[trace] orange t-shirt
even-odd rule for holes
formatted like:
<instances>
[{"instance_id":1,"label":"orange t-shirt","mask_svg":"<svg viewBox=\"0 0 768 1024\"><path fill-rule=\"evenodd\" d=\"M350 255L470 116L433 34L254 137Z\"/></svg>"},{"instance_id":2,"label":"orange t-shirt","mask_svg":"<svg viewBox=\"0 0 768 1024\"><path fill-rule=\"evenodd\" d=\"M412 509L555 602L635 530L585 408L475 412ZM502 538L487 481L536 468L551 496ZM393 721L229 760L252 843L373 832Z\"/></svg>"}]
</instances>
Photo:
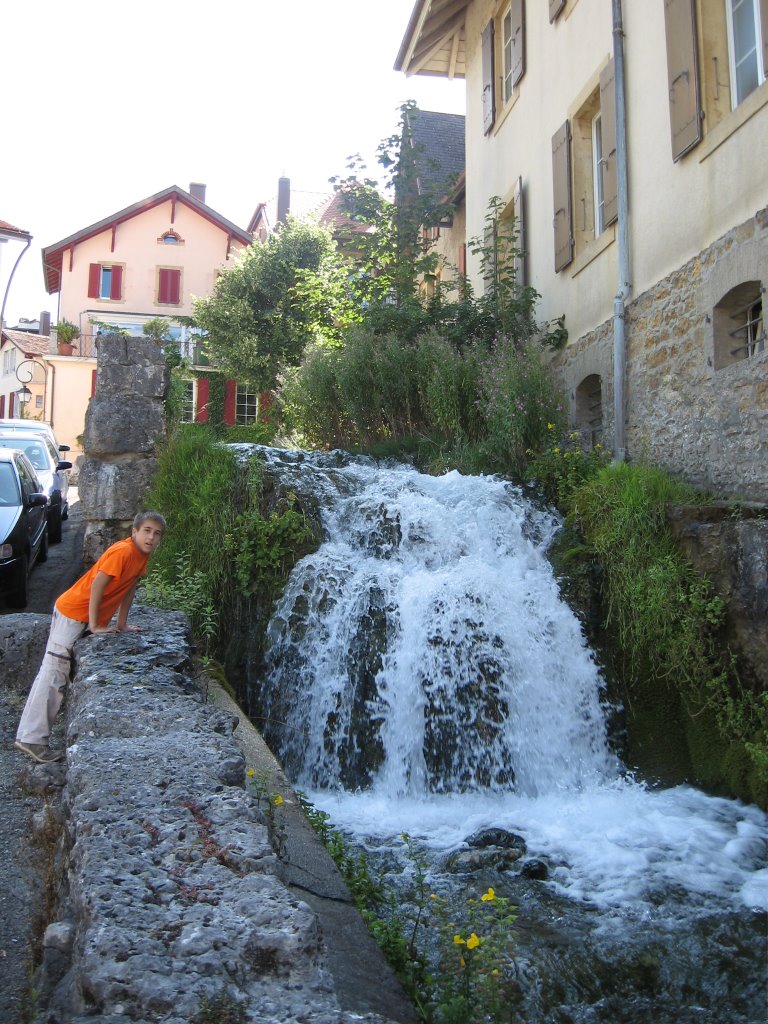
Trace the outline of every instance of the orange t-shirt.
<instances>
[{"instance_id":1,"label":"orange t-shirt","mask_svg":"<svg viewBox=\"0 0 768 1024\"><path fill-rule=\"evenodd\" d=\"M90 569L69 589L56 600L56 607L60 613L71 619L87 623L89 618L89 604L92 584L97 574L102 572L111 577L105 588L98 615L98 626L108 625L125 595L139 578L145 575L148 557L139 550L130 537L110 546Z\"/></svg>"}]
</instances>

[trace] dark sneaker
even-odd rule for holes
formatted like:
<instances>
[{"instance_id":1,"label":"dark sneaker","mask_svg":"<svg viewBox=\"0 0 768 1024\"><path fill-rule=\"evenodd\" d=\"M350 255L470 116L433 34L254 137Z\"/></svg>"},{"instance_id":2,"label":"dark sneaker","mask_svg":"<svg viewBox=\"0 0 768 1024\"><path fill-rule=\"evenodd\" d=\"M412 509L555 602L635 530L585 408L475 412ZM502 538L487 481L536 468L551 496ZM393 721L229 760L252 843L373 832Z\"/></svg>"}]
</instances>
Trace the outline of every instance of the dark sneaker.
<instances>
[{"instance_id":1,"label":"dark sneaker","mask_svg":"<svg viewBox=\"0 0 768 1024\"><path fill-rule=\"evenodd\" d=\"M64 757L64 752L60 750L53 750L46 744L27 743L22 741L16 740L14 744L15 748L25 753L39 763L48 763L61 761Z\"/></svg>"}]
</instances>

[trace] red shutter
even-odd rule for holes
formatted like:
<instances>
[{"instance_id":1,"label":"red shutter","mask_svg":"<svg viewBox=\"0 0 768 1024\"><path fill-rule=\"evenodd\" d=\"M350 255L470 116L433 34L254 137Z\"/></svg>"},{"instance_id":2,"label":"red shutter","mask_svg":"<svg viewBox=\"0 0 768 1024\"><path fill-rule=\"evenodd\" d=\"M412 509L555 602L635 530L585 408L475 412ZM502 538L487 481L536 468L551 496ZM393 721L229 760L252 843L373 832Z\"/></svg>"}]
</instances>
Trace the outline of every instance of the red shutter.
<instances>
[{"instance_id":1,"label":"red shutter","mask_svg":"<svg viewBox=\"0 0 768 1024\"><path fill-rule=\"evenodd\" d=\"M467 273L466 268L466 243L462 243L459 248L458 257L458 272L461 278L465 278Z\"/></svg>"},{"instance_id":2,"label":"red shutter","mask_svg":"<svg viewBox=\"0 0 768 1024\"><path fill-rule=\"evenodd\" d=\"M167 270L160 269L158 273L158 303L166 303L169 301L168 296L168 285L169 279Z\"/></svg>"},{"instance_id":3,"label":"red shutter","mask_svg":"<svg viewBox=\"0 0 768 1024\"><path fill-rule=\"evenodd\" d=\"M91 263L89 268L88 291L88 297L98 299L100 295L101 265L96 263Z\"/></svg>"},{"instance_id":4,"label":"red shutter","mask_svg":"<svg viewBox=\"0 0 768 1024\"><path fill-rule=\"evenodd\" d=\"M4 418L5 414L5 394L0 397L0 418Z\"/></svg>"},{"instance_id":5,"label":"red shutter","mask_svg":"<svg viewBox=\"0 0 768 1024\"><path fill-rule=\"evenodd\" d=\"M122 266L113 266L112 270L110 299L117 300L122 298Z\"/></svg>"},{"instance_id":6,"label":"red shutter","mask_svg":"<svg viewBox=\"0 0 768 1024\"><path fill-rule=\"evenodd\" d=\"M208 377L198 377L197 398L197 408L195 411L195 418L197 422L207 423L209 418L209 412L208 407L210 390Z\"/></svg>"},{"instance_id":7,"label":"red shutter","mask_svg":"<svg viewBox=\"0 0 768 1024\"><path fill-rule=\"evenodd\" d=\"M14 407L15 393L10 391L9 398L9 418L14 418Z\"/></svg>"},{"instance_id":8,"label":"red shutter","mask_svg":"<svg viewBox=\"0 0 768 1024\"><path fill-rule=\"evenodd\" d=\"M97 370L93 368L92 372L91 389L91 398L96 394L97 374Z\"/></svg>"},{"instance_id":9,"label":"red shutter","mask_svg":"<svg viewBox=\"0 0 768 1024\"><path fill-rule=\"evenodd\" d=\"M178 304L180 301L180 282L181 274L180 270L169 270L170 278L169 286L170 290L170 297L169 301L173 304Z\"/></svg>"},{"instance_id":10,"label":"red shutter","mask_svg":"<svg viewBox=\"0 0 768 1024\"><path fill-rule=\"evenodd\" d=\"M488 134L493 126L495 115L494 73L494 22L490 20L483 31L481 44L482 54L482 84L483 90L482 94L483 128L484 134Z\"/></svg>"},{"instance_id":11,"label":"red shutter","mask_svg":"<svg viewBox=\"0 0 768 1024\"><path fill-rule=\"evenodd\" d=\"M169 304L178 304L180 300L180 283L181 271L176 269L159 269L158 294L158 303Z\"/></svg>"}]
</instances>

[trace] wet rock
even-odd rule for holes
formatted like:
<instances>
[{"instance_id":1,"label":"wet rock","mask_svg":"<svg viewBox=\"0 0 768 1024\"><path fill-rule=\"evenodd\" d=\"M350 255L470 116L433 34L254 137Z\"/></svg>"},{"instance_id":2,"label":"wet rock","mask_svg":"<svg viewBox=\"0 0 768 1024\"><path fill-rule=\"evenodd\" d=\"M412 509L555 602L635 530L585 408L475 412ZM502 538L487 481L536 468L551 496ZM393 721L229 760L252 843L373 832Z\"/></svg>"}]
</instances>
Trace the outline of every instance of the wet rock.
<instances>
[{"instance_id":1,"label":"wet rock","mask_svg":"<svg viewBox=\"0 0 768 1024\"><path fill-rule=\"evenodd\" d=\"M449 855L445 863L445 870L450 873L461 874L476 872L489 869L504 870L511 868L523 854L522 850L511 848L506 849L493 846L489 846L477 849L459 850Z\"/></svg>"},{"instance_id":2,"label":"wet rock","mask_svg":"<svg viewBox=\"0 0 768 1024\"><path fill-rule=\"evenodd\" d=\"M526 844L523 837L499 828L487 828L474 833L464 841L471 847L480 848L492 846L518 850L522 853L526 852Z\"/></svg>"},{"instance_id":3,"label":"wet rock","mask_svg":"<svg viewBox=\"0 0 768 1024\"><path fill-rule=\"evenodd\" d=\"M547 863L540 859L532 858L523 862L520 866L520 872L525 877L534 880L546 880L549 876L549 869Z\"/></svg>"}]
</instances>

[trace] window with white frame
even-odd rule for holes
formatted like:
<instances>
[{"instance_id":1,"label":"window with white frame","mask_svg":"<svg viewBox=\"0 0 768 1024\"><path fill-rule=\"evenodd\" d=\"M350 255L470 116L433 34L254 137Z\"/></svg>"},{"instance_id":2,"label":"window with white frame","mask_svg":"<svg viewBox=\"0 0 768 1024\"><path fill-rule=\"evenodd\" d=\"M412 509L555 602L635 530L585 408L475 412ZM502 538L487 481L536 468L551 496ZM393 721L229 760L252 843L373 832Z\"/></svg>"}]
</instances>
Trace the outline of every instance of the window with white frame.
<instances>
[{"instance_id":1,"label":"window with white frame","mask_svg":"<svg viewBox=\"0 0 768 1024\"><path fill-rule=\"evenodd\" d=\"M16 362L16 347L8 347L3 354L3 374L8 375L15 372Z\"/></svg>"},{"instance_id":2,"label":"window with white frame","mask_svg":"<svg viewBox=\"0 0 768 1024\"><path fill-rule=\"evenodd\" d=\"M738 105L763 82L765 71L762 57L760 0L725 0L726 6L731 87L731 103L734 108Z\"/></svg>"},{"instance_id":3,"label":"window with white frame","mask_svg":"<svg viewBox=\"0 0 768 1024\"><path fill-rule=\"evenodd\" d=\"M243 384L238 384L236 388L235 419L237 424L248 424L256 422L258 415L258 393L253 387Z\"/></svg>"},{"instance_id":4,"label":"window with white frame","mask_svg":"<svg viewBox=\"0 0 768 1024\"><path fill-rule=\"evenodd\" d=\"M604 203L602 165L603 157L602 126L602 117L599 110L592 120L592 172L594 196L594 233L595 237L599 236L604 229Z\"/></svg>"},{"instance_id":5,"label":"window with white frame","mask_svg":"<svg viewBox=\"0 0 768 1024\"><path fill-rule=\"evenodd\" d=\"M513 92L512 75L512 52L513 42L511 6L508 5L504 11L501 18L502 36L502 92L504 103L511 98Z\"/></svg>"},{"instance_id":6,"label":"window with white frame","mask_svg":"<svg viewBox=\"0 0 768 1024\"><path fill-rule=\"evenodd\" d=\"M195 421L197 390L197 379L185 379L181 382L183 389L181 397L181 414L180 418L182 422L191 423Z\"/></svg>"}]
</instances>

